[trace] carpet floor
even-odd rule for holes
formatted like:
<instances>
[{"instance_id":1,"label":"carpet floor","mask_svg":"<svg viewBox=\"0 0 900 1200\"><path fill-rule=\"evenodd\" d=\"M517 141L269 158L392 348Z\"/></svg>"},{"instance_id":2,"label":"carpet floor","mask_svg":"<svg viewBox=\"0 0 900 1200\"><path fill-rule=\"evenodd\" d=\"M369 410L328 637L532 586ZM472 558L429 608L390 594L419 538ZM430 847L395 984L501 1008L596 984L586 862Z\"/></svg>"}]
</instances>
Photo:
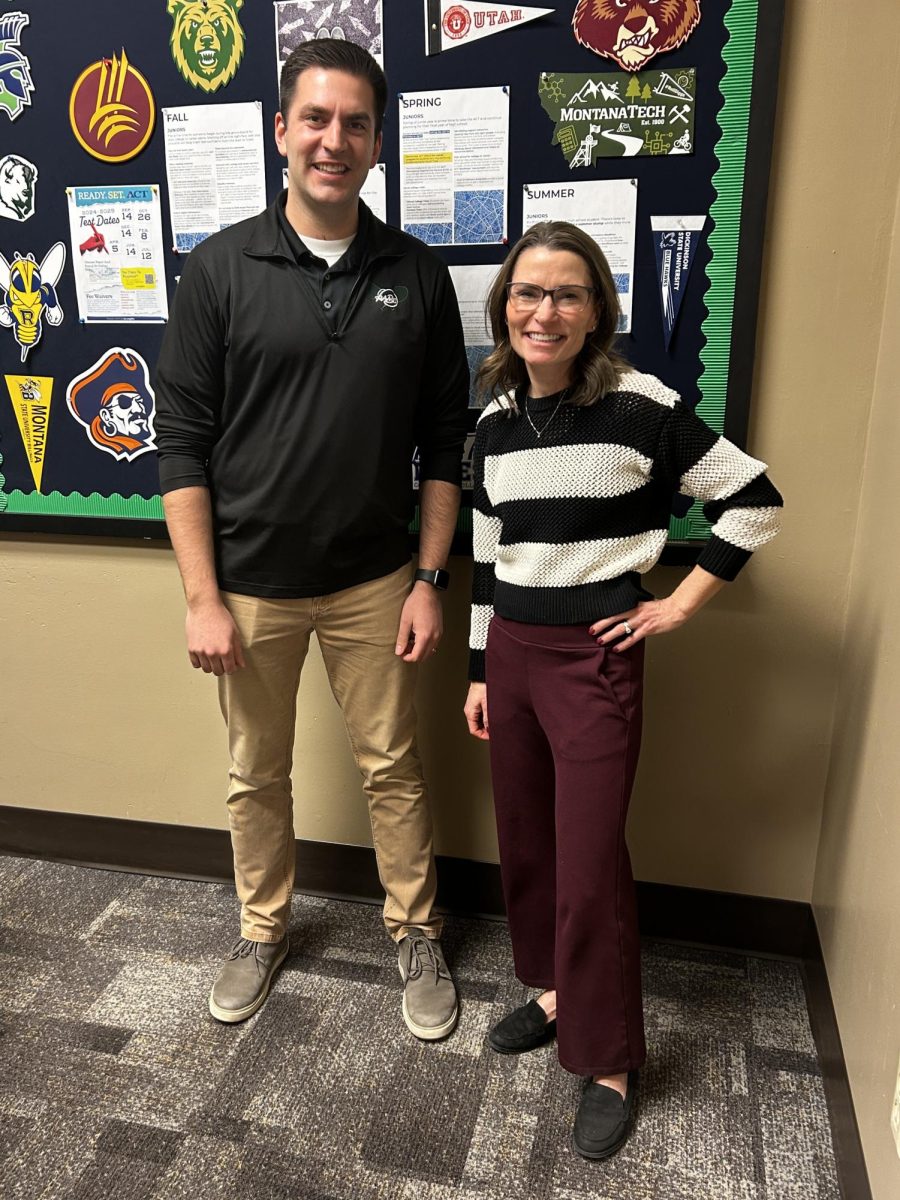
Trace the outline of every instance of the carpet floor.
<instances>
[{"instance_id":1,"label":"carpet floor","mask_svg":"<svg viewBox=\"0 0 900 1200\"><path fill-rule=\"evenodd\" d=\"M444 1043L419 1044L402 1024L396 958L375 907L296 896L293 911L291 953L263 1010L243 1025L221 1026L207 1012L207 995L222 955L236 932L236 904L231 887L87 869L0 856L0 1192L5 1200L611 1200L840 1200L830 1128L799 968L794 963L656 942L645 943L643 960L648 1051L634 1133L622 1151L608 1163L585 1163L569 1146L581 1082L558 1067L552 1046L519 1057L495 1055L486 1045L485 1033L500 1016L532 994L514 980L506 926L488 921L450 920L443 942L462 994L459 1027Z\"/></svg>"}]
</instances>

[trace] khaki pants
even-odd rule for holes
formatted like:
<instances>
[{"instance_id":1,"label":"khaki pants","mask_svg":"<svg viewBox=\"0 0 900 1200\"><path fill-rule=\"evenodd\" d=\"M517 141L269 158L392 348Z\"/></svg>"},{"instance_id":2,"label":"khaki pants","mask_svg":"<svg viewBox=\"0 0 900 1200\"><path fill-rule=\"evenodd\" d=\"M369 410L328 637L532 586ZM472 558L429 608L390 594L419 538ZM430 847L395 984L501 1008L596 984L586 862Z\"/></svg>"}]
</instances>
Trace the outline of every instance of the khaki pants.
<instances>
[{"instance_id":1,"label":"khaki pants","mask_svg":"<svg viewBox=\"0 0 900 1200\"><path fill-rule=\"evenodd\" d=\"M242 905L241 935L262 942L280 941L288 924L295 865L291 780L297 692L311 632L316 632L332 691L340 707L367 797L380 879L386 893L384 921L391 936L399 940L412 925L424 927L433 938L440 935L440 921L431 914L436 890L431 821L415 736L416 715L414 705L415 668L393 653L402 606L410 591L412 567L406 565L391 575L325 596L300 599L269 599L224 592L223 599L237 624L247 666L219 679L220 702L227 725L231 760L228 806L237 890Z\"/></svg>"}]
</instances>

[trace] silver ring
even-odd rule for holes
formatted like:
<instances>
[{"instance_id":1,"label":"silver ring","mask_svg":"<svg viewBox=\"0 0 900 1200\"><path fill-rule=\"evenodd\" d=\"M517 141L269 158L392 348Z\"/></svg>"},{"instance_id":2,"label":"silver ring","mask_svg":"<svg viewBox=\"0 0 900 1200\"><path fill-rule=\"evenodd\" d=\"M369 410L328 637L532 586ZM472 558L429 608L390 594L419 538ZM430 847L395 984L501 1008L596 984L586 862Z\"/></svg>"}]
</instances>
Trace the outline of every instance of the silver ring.
<instances>
[{"instance_id":1,"label":"silver ring","mask_svg":"<svg viewBox=\"0 0 900 1200\"><path fill-rule=\"evenodd\" d=\"M629 636L633 635L634 631L633 629L627 621L623 621L622 623L624 631Z\"/></svg>"}]
</instances>

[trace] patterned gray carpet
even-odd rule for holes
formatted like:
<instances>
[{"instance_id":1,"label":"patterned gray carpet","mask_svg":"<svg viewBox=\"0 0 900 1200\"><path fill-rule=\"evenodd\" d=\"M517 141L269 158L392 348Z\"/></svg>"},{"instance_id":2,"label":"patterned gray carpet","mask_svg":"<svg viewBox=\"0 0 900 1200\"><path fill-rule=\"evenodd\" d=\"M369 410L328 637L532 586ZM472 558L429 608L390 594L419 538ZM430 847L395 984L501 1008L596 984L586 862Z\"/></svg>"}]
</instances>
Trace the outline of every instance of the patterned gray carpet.
<instances>
[{"instance_id":1,"label":"patterned gray carpet","mask_svg":"<svg viewBox=\"0 0 900 1200\"><path fill-rule=\"evenodd\" d=\"M644 956L649 1063L644 1073L636 1130L619 1156L604 1164L587 1164L570 1150L569 1139L580 1083L557 1066L551 1047L520 1057L497 1056L485 1046L486 1029L528 994L513 979L505 926L492 922L452 921L444 941L464 1001L458 1030L442 1044L420 1045L408 1034L400 1016L399 974L376 907L296 897L291 954L267 1004L249 1023L228 1027L216 1024L205 1009L209 985L235 928L236 910L231 888L0 857L0 1194L11 1200L573 1200L839 1200L830 1131L799 971L789 963L648 942Z\"/></svg>"}]
</instances>

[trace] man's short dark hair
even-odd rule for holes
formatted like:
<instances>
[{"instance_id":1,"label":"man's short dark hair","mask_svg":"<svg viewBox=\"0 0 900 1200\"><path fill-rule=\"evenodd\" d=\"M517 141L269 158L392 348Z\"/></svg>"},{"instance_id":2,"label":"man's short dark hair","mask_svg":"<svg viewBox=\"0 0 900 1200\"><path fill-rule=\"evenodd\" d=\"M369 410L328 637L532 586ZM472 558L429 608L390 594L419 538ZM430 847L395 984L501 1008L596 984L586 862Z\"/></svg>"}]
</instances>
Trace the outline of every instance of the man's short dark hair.
<instances>
[{"instance_id":1,"label":"man's short dark hair","mask_svg":"<svg viewBox=\"0 0 900 1200\"><path fill-rule=\"evenodd\" d=\"M282 115L286 122L289 107L294 95L298 77L306 70L312 67L341 71L367 80L372 88L374 97L375 137L381 132L387 100L387 82L383 71L371 54L361 46L343 39L324 38L311 40L300 44L289 55L282 68L279 101Z\"/></svg>"}]
</instances>

